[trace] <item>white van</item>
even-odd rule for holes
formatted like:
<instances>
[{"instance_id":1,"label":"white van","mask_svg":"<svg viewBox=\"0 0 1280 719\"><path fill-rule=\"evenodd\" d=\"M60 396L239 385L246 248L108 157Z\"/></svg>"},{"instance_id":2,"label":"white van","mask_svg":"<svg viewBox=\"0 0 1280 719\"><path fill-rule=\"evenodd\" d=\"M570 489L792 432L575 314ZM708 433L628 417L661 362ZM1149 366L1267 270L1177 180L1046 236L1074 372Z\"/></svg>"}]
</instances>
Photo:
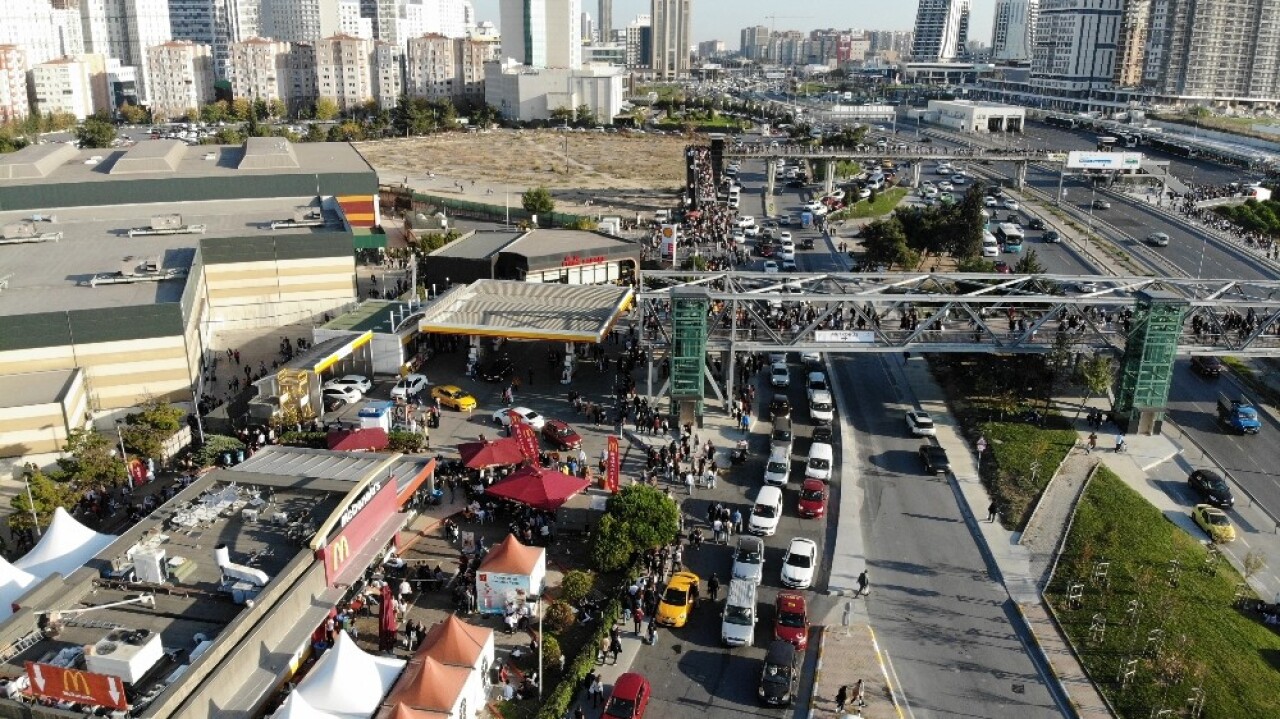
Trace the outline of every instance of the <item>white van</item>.
<instances>
[{"instance_id":1,"label":"white van","mask_svg":"<svg viewBox=\"0 0 1280 719\"><path fill-rule=\"evenodd\" d=\"M753 508L748 526L748 531L753 534L768 536L775 534L782 514L783 500L782 490L775 486L765 486L760 488Z\"/></svg>"},{"instance_id":2,"label":"white van","mask_svg":"<svg viewBox=\"0 0 1280 719\"><path fill-rule=\"evenodd\" d=\"M756 619L757 587L754 582L744 579L732 579L729 585L725 607L722 614L722 642L730 647L745 646L753 643Z\"/></svg>"},{"instance_id":3,"label":"white van","mask_svg":"<svg viewBox=\"0 0 1280 719\"><path fill-rule=\"evenodd\" d=\"M775 447L769 450L769 461L764 463L764 483L779 487L787 486L787 479L791 474L791 457L784 448Z\"/></svg>"},{"instance_id":4,"label":"white van","mask_svg":"<svg viewBox=\"0 0 1280 719\"><path fill-rule=\"evenodd\" d=\"M982 257L999 257L1001 253L998 240L991 233L984 230L982 244Z\"/></svg>"},{"instance_id":5,"label":"white van","mask_svg":"<svg viewBox=\"0 0 1280 719\"><path fill-rule=\"evenodd\" d=\"M831 480L833 465L833 450L831 444L814 442L810 448L806 462L805 477L818 479L825 482Z\"/></svg>"}]
</instances>

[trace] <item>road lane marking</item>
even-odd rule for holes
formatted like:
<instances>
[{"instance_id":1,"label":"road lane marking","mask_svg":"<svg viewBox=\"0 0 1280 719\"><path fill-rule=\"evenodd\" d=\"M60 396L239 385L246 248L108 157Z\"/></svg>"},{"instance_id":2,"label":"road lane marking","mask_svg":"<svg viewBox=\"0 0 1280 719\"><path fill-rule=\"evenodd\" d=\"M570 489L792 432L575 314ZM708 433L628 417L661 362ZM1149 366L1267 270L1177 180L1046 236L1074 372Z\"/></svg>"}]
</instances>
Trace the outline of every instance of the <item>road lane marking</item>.
<instances>
[{"instance_id":1,"label":"road lane marking","mask_svg":"<svg viewBox=\"0 0 1280 719\"><path fill-rule=\"evenodd\" d=\"M898 699L899 690L896 688L897 678L896 670L892 670L888 660L888 653L880 648L873 629L868 624L867 629L871 636L871 642L885 681L889 689L890 697L899 718L904 719L903 708ZM908 704L907 713L914 719ZM902 698L903 703L906 703L905 692Z\"/></svg>"}]
</instances>

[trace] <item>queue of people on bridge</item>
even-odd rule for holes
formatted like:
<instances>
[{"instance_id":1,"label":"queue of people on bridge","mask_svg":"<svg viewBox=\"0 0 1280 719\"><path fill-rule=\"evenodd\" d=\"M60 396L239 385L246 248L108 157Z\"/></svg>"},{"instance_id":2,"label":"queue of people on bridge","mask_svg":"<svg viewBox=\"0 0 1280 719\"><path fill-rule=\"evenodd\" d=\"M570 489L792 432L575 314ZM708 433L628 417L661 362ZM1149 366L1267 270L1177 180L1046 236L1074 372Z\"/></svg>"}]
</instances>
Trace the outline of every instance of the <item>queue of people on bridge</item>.
<instances>
[{"instance_id":1,"label":"queue of people on bridge","mask_svg":"<svg viewBox=\"0 0 1280 719\"><path fill-rule=\"evenodd\" d=\"M1013 147L947 147L918 143L889 144L884 147L866 145L855 148L832 146L789 144L767 145L763 144L745 145L740 149L735 150L735 154L767 156L782 154L793 155L814 155L907 156L928 156L953 157L1014 156L1025 157L1030 160L1047 158L1049 151L1044 149Z\"/></svg>"},{"instance_id":2,"label":"queue of people on bridge","mask_svg":"<svg viewBox=\"0 0 1280 719\"><path fill-rule=\"evenodd\" d=\"M1175 198L1173 209L1188 219L1205 227L1227 235L1248 248L1261 254L1268 259L1280 259L1280 243L1264 233L1249 231L1215 212L1210 208L1201 207L1197 204L1206 200L1237 196L1240 192L1239 184L1224 184L1222 185L1199 185Z\"/></svg>"}]
</instances>

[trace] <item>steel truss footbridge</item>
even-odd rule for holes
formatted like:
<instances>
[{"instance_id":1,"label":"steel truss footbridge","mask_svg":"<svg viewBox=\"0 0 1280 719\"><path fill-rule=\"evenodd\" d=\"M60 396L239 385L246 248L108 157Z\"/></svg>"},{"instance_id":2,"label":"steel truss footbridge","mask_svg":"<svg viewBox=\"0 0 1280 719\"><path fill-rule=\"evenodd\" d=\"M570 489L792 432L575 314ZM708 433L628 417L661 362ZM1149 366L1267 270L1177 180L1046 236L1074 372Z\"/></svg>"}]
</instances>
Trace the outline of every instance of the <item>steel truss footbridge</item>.
<instances>
[{"instance_id":1,"label":"steel truss footbridge","mask_svg":"<svg viewBox=\"0 0 1280 719\"><path fill-rule=\"evenodd\" d=\"M647 271L637 296L643 339L650 351L648 394L695 406L686 411L700 412L707 386L719 400L735 396L737 354L787 351L835 353L908 351L919 352L1043 353L1065 345L1070 352L1106 351L1121 357L1116 411L1122 416L1158 422L1167 397L1175 356L1194 353L1267 356L1280 356L1280 282L1133 277L1097 277L960 273L800 273ZM654 392L656 361L669 363L662 387ZM717 377L711 367L717 365L725 369Z\"/></svg>"}]
</instances>

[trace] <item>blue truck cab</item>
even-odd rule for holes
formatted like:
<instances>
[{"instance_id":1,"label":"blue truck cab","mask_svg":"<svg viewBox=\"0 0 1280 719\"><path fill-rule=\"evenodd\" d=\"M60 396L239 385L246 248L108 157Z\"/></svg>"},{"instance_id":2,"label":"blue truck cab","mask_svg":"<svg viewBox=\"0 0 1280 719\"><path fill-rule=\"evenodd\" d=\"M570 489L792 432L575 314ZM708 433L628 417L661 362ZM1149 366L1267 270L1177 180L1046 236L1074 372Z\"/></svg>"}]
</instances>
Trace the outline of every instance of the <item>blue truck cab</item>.
<instances>
[{"instance_id":1,"label":"blue truck cab","mask_svg":"<svg viewBox=\"0 0 1280 719\"><path fill-rule=\"evenodd\" d=\"M1234 399L1221 392L1218 397L1218 416L1221 423L1242 434L1257 434L1260 430L1261 425L1256 407L1247 399L1243 397Z\"/></svg>"}]
</instances>

